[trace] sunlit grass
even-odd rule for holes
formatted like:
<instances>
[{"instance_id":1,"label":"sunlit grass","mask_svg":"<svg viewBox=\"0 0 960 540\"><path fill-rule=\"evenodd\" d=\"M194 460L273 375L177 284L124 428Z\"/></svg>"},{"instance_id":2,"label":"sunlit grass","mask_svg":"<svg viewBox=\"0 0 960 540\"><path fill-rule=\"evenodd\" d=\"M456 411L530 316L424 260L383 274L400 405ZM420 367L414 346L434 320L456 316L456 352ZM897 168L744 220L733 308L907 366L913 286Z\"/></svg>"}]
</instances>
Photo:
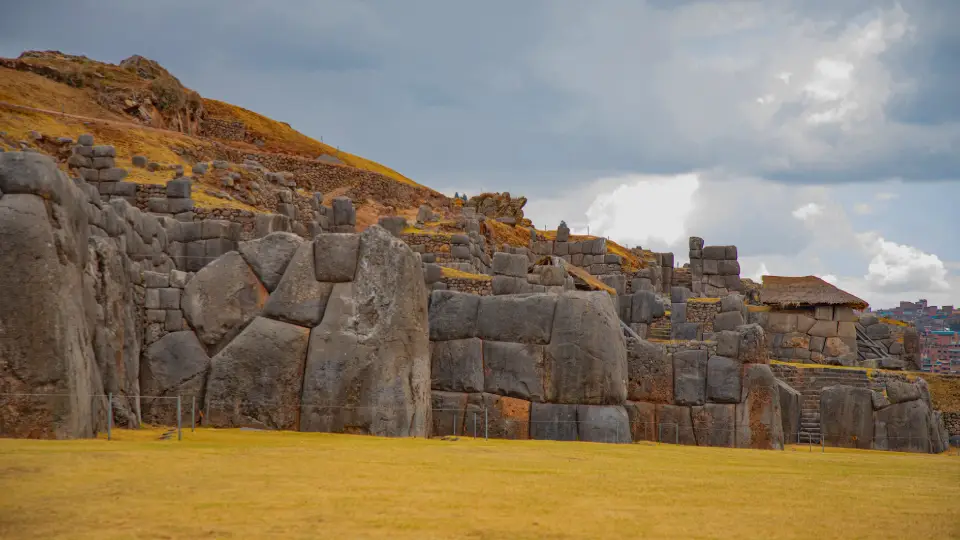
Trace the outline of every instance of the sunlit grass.
<instances>
[{"instance_id":1,"label":"sunlit grass","mask_svg":"<svg viewBox=\"0 0 960 540\"><path fill-rule=\"evenodd\" d=\"M0 439L0 537L7 539L36 538L538 538L955 538L960 532L960 459L956 457L829 449L824 453L797 446L781 452L645 444L617 445L536 441L387 439L359 436L204 429L185 433L183 442L157 440L159 430L115 431L115 440L43 441Z\"/></svg>"}]
</instances>

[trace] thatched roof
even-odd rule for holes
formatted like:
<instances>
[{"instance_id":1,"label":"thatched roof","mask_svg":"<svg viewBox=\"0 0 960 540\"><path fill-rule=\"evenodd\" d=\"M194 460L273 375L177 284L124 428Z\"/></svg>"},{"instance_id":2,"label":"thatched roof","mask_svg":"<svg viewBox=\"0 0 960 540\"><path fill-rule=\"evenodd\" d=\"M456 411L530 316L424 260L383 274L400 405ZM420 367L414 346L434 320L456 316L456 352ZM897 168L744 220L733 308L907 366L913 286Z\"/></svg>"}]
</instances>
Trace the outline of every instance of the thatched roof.
<instances>
[{"instance_id":1,"label":"thatched roof","mask_svg":"<svg viewBox=\"0 0 960 540\"><path fill-rule=\"evenodd\" d=\"M787 309L791 308L824 305L842 305L862 310L868 306L867 302L849 293L838 288L815 276L792 277L776 276L762 276L761 303Z\"/></svg>"}]
</instances>

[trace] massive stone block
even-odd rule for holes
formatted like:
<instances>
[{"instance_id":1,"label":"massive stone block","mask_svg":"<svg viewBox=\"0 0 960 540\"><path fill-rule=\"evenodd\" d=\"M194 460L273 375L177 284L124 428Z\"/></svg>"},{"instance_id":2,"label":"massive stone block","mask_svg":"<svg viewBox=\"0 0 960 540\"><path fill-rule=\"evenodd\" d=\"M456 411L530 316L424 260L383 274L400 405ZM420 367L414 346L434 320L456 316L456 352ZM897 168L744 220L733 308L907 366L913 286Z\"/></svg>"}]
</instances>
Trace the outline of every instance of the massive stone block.
<instances>
[{"instance_id":1,"label":"massive stone block","mask_svg":"<svg viewBox=\"0 0 960 540\"><path fill-rule=\"evenodd\" d=\"M685 350L673 353L674 367L674 400L677 405L702 405L706 399L707 365L708 359L707 350Z\"/></svg>"},{"instance_id":2,"label":"massive stone block","mask_svg":"<svg viewBox=\"0 0 960 540\"><path fill-rule=\"evenodd\" d=\"M736 443L735 430L736 406L732 404L724 404L708 403L702 406L693 406L691 412L692 423L697 445L704 446L734 447Z\"/></svg>"},{"instance_id":3,"label":"massive stone block","mask_svg":"<svg viewBox=\"0 0 960 540\"><path fill-rule=\"evenodd\" d=\"M776 379L769 365L763 364L745 364L742 385L741 402L736 405L737 419L737 446L741 448L780 449L784 447L779 392L776 385Z\"/></svg>"},{"instance_id":4,"label":"massive stone block","mask_svg":"<svg viewBox=\"0 0 960 540\"><path fill-rule=\"evenodd\" d=\"M195 398L198 405L202 407L207 376L210 365L210 358L194 332L189 330L169 333L152 344L144 351L140 371L140 390L143 396L173 396L180 395L185 404ZM175 401L171 399L154 399L145 397L141 399L143 420L148 423L172 425L176 423Z\"/></svg>"},{"instance_id":5,"label":"massive stone block","mask_svg":"<svg viewBox=\"0 0 960 540\"><path fill-rule=\"evenodd\" d=\"M565 293L558 298L549 344L546 348L545 367L545 387L547 401L558 403L601 404L622 404L626 397L627 362L625 342L611 296L604 292L587 292L578 291ZM481 308L481 320L483 309L483 302Z\"/></svg>"},{"instance_id":6,"label":"massive stone block","mask_svg":"<svg viewBox=\"0 0 960 540\"><path fill-rule=\"evenodd\" d=\"M629 418L632 441L656 441L658 431L656 417L656 404L645 402L626 401L624 406Z\"/></svg>"},{"instance_id":7,"label":"massive stone block","mask_svg":"<svg viewBox=\"0 0 960 540\"><path fill-rule=\"evenodd\" d=\"M577 409L578 431L580 440L590 442L617 443L627 443L632 442L629 418L624 406L579 405Z\"/></svg>"},{"instance_id":8,"label":"massive stone block","mask_svg":"<svg viewBox=\"0 0 960 540\"><path fill-rule=\"evenodd\" d=\"M495 252L493 259L493 269L494 273L517 277L526 277L528 268L530 263L528 258L524 255L513 254L502 252Z\"/></svg>"},{"instance_id":9,"label":"massive stone block","mask_svg":"<svg viewBox=\"0 0 960 540\"><path fill-rule=\"evenodd\" d=\"M533 402L530 409L530 438L543 440L574 441L579 440L577 416L577 405L541 403Z\"/></svg>"},{"instance_id":10,"label":"massive stone block","mask_svg":"<svg viewBox=\"0 0 960 540\"><path fill-rule=\"evenodd\" d=\"M627 378L628 400L639 401L654 403L672 404L674 400L674 381L673 360L672 356L667 354L663 346L646 341L629 338L627 342Z\"/></svg>"},{"instance_id":11,"label":"massive stone block","mask_svg":"<svg viewBox=\"0 0 960 540\"><path fill-rule=\"evenodd\" d=\"M529 401L486 393L480 394L469 394L466 412L468 425L472 425L474 412L476 412L478 419L483 417L485 409L486 434L492 438L519 440L529 439L531 434L531 405Z\"/></svg>"},{"instance_id":12,"label":"massive stone block","mask_svg":"<svg viewBox=\"0 0 960 540\"><path fill-rule=\"evenodd\" d=\"M886 383L886 389L887 397L890 403L894 404L921 399L921 391L918 385L903 381L891 380Z\"/></svg>"},{"instance_id":13,"label":"massive stone block","mask_svg":"<svg viewBox=\"0 0 960 540\"><path fill-rule=\"evenodd\" d=\"M482 392L484 388L483 355L483 342L475 337L466 339L443 341L434 341L430 343L431 371L431 389L458 392Z\"/></svg>"},{"instance_id":14,"label":"massive stone block","mask_svg":"<svg viewBox=\"0 0 960 540\"><path fill-rule=\"evenodd\" d=\"M652 322L654 318L658 318L664 316L664 310L663 306L658 299L656 293L649 291L641 291L633 294L632 305L632 313L631 318L632 322L647 323Z\"/></svg>"},{"instance_id":15,"label":"massive stone block","mask_svg":"<svg viewBox=\"0 0 960 540\"><path fill-rule=\"evenodd\" d=\"M657 441L676 444L693 445L697 444L692 422L691 408L684 406L656 404L657 428Z\"/></svg>"},{"instance_id":16,"label":"massive stone block","mask_svg":"<svg viewBox=\"0 0 960 540\"><path fill-rule=\"evenodd\" d=\"M204 398L205 424L215 427L233 427L244 426L277 429L297 429L297 424L304 363L309 339L309 329L261 317L257 317L233 340L211 360L211 366Z\"/></svg>"},{"instance_id":17,"label":"massive stone block","mask_svg":"<svg viewBox=\"0 0 960 540\"><path fill-rule=\"evenodd\" d=\"M468 394L456 392L431 391L431 419L432 425L431 436L460 436L465 435L466 413ZM472 424L466 427L473 428Z\"/></svg>"},{"instance_id":18,"label":"massive stone block","mask_svg":"<svg viewBox=\"0 0 960 540\"><path fill-rule=\"evenodd\" d=\"M707 362L706 377L706 397L708 401L716 403L738 403L741 396L741 363L736 360L722 356L711 356Z\"/></svg>"},{"instance_id":19,"label":"massive stone block","mask_svg":"<svg viewBox=\"0 0 960 540\"><path fill-rule=\"evenodd\" d=\"M312 243L305 242L299 246L290 261L281 280L264 305L263 315L268 317L311 328L320 323L333 287L332 283L320 282L316 280L314 265L314 247Z\"/></svg>"},{"instance_id":20,"label":"massive stone block","mask_svg":"<svg viewBox=\"0 0 960 540\"><path fill-rule=\"evenodd\" d=\"M361 239L360 235L345 233L326 233L315 236L313 243L315 263L316 280L326 282L346 282L354 279L358 263L358 255ZM379 229L386 231L378 226Z\"/></svg>"},{"instance_id":21,"label":"massive stone block","mask_svg":"<svg viewBox=\"0 0 960 540\"><path fill-rule=\"evenodd\" d=\"M505 341L538 344L547 344L550 340L557 303L557 295L541 293L540 294L480 297L477 330L477 337L487 340Z\"/></svg>"},{"instance_id":22,"label":"massive stone block","mask_svg":"<svg viewBox=\"0 0 960 540\"><path fill-rule=\"evenodd\" d=\"M429 430L430 370L426 292L420 264L414 252L404 243L379 226L371 226L362 233L355 282L335 284L321 324L312 330L304 380L300 421L300 430L364 433L386 436L426 436Z\"/></svg>"},{"instance_id":23,"label":"massive stone block","mask_svg":"<svg viewBox=\"0 0 960 540\"><path fill-rule=\"evenodd\" d=\"M913 400L892 405L876 412L877 420L886 426L886 437L887 447L892 451L931 452L930 431L931 410L924 400Z\"/></svg>"},{"instance_id":24,"label":"massive stone block","mask_svg":"<svg viewBox=\"0 0 960 540\"><path fill-rule=\"evenodd\" d=\"M445 340L464 339L477 336L477 325L480 302L480 297L476 295L446 290L436 290L431 293L429 313L429 331L431 340Z\"/></svg>"},{"instance_id":25,"label":"massive stone block","mask_svg":"<svg viewBox=\"0 0 960 540\"><path fill-rule=\"evenodd\" d=\"M839 385L823 388L820 398L820 411L821 435L826 445L855 448L871 448L873 444L874 421L873 416L873 398L869 389Z\"/></svg>"},{"instance_id":26,"label":"massive stone block","mask_svg":"<svg viewBox=\"0 0 960 540\"><path fill-rule=\"evenodd\" d=\"M781 408L781 421L785 444L796 444L798 441L798 436L802 406L802 394L783 381L777 378L777 386Z\"/></svg>"},{"instance_id":27,"label":"massive stone block","mask_svg":"<svg viewBox=\"0 0 960 540\"><path fill-rule=\"evenodd\" d=\"M543 385L544 371L544 347L540 345L485 340L483 344L482 366L483 372L483 388L485 392L534 401L543 401L545 397Z\"/></svg>"},{"instance_id":28,"label":"massive stone block","mask_svg":"<svg viewBox=\"0 0 960 540\"><path fill-rule=\"evenodd\" d=\"M92 346L92 316L96 302L92 291L84 291L83 270L87 262L89 226L82 202L86 197L56 166L50 158L37 153L0 152L0 279L0 394L71 394L73 399L42 399L26 396L3 397L3 420L0 430L1 436L53 438L89 437L96 434L106 399L91 396L102 395L103 390Z\"/></svg>"},{"instance_id":29,"label":"massive stone block","mask_svg":"<svg viewBox=\"0 0 960 540\"><path fill-rule=\"evenodd\" d=\"M744 324L743 314L739 311L731 311L727 312L718 313L714 320L714 331L731 331Z\"/></svg>"},{"instance_id":30,"label":"massive stone block","mask_svg":"<svg viewBox=\"0 0 960 540\"><path fill-rule=\"evenodd\" d=\"M267 299L267 292L254 273L237 252L230 252L202 268L186 286L181 301L183 312L191 326L195 329L201 342L209 346L217 346L234 335L243 326L259 314Z\"/></svg>"},{"instance_id":31,"label":"massive stone block","mask_svg":"<svg viewBox=\"0 0 960 540\"><path fill-rule=\"evenodd\" d=\"M272 292L278 285L291 259L299 246L305 242L302 238L295 234L288 232L273 232L264 237L249 241L241 242L238 247L239 253L250 266L263 283L266 289Z\"/></svg>"},{"instance_id":32,"label":"massive stone block","mask_svg":"<svg viewBox=\"0 0 960 540\"><path fill-rule=\"evenodd\" d=\"M767 347L766 337L763 328L756 324L749 324L738 327L737 331L740 337L738 347L739 361L746 363L760 363L765 364L769 362L769 351Z\"/></svg>"}]
</instances>

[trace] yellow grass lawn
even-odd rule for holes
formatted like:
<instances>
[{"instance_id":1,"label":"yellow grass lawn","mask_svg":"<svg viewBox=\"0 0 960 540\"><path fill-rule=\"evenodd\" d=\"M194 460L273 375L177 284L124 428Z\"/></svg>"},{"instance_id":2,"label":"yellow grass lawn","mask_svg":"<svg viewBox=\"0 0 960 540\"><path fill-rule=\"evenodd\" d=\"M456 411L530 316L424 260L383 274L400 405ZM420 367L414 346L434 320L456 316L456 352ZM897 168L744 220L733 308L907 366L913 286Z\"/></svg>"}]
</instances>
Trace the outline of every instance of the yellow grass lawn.
<instances>
[{"instance_id":1,"label":"yellow grass lawn","mask_svg":"<svg viewBox=\"0 0 960 540\"><path fill-rule=\"evenodd\" d=\"M658 538L681 539L712 538L818 539L835 538L958 538L960 527L960 457L832 450L822 453L798 447L779 452L643 444L617 445L531 441L388 439L360 436L217 430L185 431L183 442L157 440L158 430L116 432L115 440L54 441L0 440L0 538L391 538Z\"/></svg>"}]
</instances>

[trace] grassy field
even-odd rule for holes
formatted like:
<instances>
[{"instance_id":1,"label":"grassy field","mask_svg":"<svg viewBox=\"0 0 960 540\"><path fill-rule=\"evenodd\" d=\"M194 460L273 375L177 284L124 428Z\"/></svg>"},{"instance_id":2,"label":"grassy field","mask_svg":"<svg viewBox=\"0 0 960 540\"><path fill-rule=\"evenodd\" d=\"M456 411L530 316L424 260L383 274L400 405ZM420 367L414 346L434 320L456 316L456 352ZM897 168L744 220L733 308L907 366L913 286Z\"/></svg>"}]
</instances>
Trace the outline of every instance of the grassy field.
<instances>
[{"instance_id":1,"label":"grassy field","mask_svg":"<svg viewBox=\"0 0 960 540\"><path fill-rule=\"evenodd\" d=\"M816 538L959 538L960 530L960 457L832 450L825 453L798 446L779 452L643 444L619 445L530 441L387 439L359 436L218 430L185 431L183 442L158 440L159 430L115 432L115 440L56 441L0 440L0 539L30 538L555 538Z\"/></svg>"}]
</instances>

